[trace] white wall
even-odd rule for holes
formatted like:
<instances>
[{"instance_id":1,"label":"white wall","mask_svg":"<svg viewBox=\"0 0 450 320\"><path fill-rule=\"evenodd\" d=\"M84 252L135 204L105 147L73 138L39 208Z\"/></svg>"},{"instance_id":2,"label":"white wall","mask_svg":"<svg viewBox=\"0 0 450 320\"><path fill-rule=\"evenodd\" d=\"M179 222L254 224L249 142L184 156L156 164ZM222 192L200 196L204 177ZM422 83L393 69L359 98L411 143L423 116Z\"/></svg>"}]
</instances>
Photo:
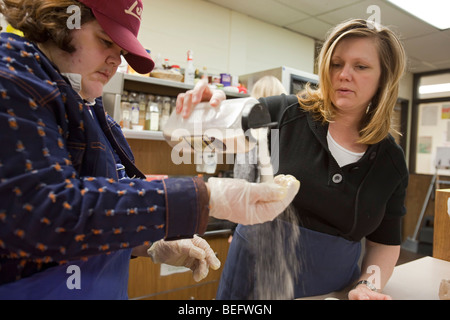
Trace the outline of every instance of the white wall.
<instances>
[{"instance_id":1,"label":"white wall","mask_svg":"<svg viewBox=\"0 0 450 320\"><path fill-rule=\"evenodd\" d=\"M194 51L194 61L197 68L201 69L206 66L209 72L217 74L224 72L241 75L274 68L281 66L287 66L314 74L314 40L310 38L261 21L202 0L143 0L144 10L139 39L147 49L151 50L154 59L159 52L163 58L169 58L171 64L177 64L184 68L186 64L186 53L189 49ZM412 74L406 74L401 83L399 96L412 102Z\"/></svg>"},{"instance_id":2,"label":"white wall","mask_svg":"<svg viewBox=\"0 0 450 320\"><path fill-rule=\"evenodd\" d=\"M169 58L171 64L177 64L184 68L186 64L186 50L194 50L194 65L201 70L204 66L208 67L208 72L218 74L223 72L240 75L278 67L282 65L312 73L314 69L314 40L301 35L230 10L201 0L143 0L144 10L139 39L147 49L151 50L153 59L159 52L163 58Z\"/></svg>"}]
</instances>

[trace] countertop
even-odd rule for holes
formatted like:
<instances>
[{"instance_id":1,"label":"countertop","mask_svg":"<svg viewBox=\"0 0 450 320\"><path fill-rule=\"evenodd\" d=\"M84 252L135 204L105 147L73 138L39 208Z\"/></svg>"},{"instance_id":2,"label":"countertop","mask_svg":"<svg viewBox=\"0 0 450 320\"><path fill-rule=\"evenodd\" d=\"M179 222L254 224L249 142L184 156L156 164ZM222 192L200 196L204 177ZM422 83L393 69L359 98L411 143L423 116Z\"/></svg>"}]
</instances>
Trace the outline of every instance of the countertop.
<instances>
[{"instance_id":1,"label":"countertop","mask_svg":"<svg viewBox=\"0 0 450 320\"><path fill-rule=\"evenodd\" d=\"M439 288L442 280L450 280L450 262L432 257L424 257L395 267L393 274L384 289L383 293L390 295L393 300L439 300ZM346 299L349 288L339 292L334 292L324 295L298 299L301 300Z\"/></svg>"},{"instance_id":2,"label":"countertop","mask_svg":"<svg viewBox=\"0 0 450 320\"><path fill-rule=\"evenodd\" d=\"M442 280L450 280L450 262L443 260L430 257L425 257L414 261L400 265L395 267L394 272L391 278L384 289L383 292L389 295L396 300L439 300L439 288Z\"/></svg>"}]
</instances>

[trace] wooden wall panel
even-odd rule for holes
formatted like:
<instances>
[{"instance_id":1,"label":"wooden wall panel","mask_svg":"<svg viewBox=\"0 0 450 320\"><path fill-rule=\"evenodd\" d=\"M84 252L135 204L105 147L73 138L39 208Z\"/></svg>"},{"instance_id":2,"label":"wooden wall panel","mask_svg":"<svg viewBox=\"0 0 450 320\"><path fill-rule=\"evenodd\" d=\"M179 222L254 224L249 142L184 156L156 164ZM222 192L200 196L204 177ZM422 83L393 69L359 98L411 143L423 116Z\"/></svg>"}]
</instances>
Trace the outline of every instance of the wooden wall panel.
<instances>
[{"instance_id":1,"label":"wooden wall panel","mask_svg":"<svg viewBox=\"0 0 450 320\"><path fill-rule=\"evenodd\" d=\"M433 246L433 257L445 260L450 262L450 217L448 214L448 200L450 197L450 189L438 189L436 192L436 204L434 225Z\"/></svg>"},{"instance_id":2,"label":"wooden wall panel","mask_svg":"<svg viewBox=\"0 0 450 320\"><path fill-rule=\"evenodd\" d=\"M194 161L192 156L191 158L191 164L181 164L177 165L172 162L171 155L172 149L166 141L133 139L128 139L128 141L135 157L135 161L139 169L146 174L165 174L174 176L185 175L193 176L198 175ZM227 158L222 158L222 164L218 164L216 174L220 171L232 170L233 164L227 164Z\"/></svg>"},{"instance_id":3,"label":"wooden wall panel","mask_svg":"<svg viewBox=\"0 0 450 320\"><path fill-rule=\"evenodd\" d=\"M411 174L407 191L405 202L407 213L403 220L403 241L408 237L412 237L414 233L416 225L418 221L422 207L426 198L427 192L430 186L433 176L429 175L415 174ZM436 183L429 200L425 211L423 222L427 216L435 216L436 198L436 190L443 188L448 184L450 177L446 176L437 176L437 182L441 183ZM442 182L447 181L447 184Z\"/></svg>"},{"instance_id":4,"label":"wooden wall panel","mask_svg":"<svg viewBox=\"0 0 450 320\"><path fill-rule=\"evenodd\" d=\"M411 173L405 201L407 212L403 220L403 228L402 232L404 241L408 237L412 237L423 206L426 195L433 176L416 174L412 174ZM428 203L425 213L425 216L434 215L435 200L433 195Z\"/></svg>"}]
</instances>

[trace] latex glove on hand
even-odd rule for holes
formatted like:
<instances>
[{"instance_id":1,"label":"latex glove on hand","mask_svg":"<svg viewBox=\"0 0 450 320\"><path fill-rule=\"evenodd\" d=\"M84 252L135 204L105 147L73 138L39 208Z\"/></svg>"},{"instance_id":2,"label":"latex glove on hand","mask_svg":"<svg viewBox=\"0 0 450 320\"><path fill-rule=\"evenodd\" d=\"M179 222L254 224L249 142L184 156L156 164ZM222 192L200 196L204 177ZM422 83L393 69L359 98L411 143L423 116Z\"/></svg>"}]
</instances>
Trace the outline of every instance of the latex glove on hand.
<instances>
[{"instance_id":1,"label":"latex glove on hand","mask_svg":"<svg viewBox=\"0 0 450 320\"><path fill-rule=\"evenodd\" d=\"M187 118L189 117L193 109L198 103L203 102L209 102L211 106L215 107L219 106L222 101L226 99L226 96L223 90L213 90L209 87L208 83L204 80L199 80L192 90L188 90L188 91L184 93L180 93L177 97L176 106L176 112L182 114L182 117Z\"/></svg>"},{"instance_id":2,"label":"latex glove on hand","mask_svg":"<svg viewBox=\"0 0 450 320\"><path fill-rule=\"evenodd\" d=\"M147 252L154 263L163 263L174 266L183 266L189 268L193 271L193 277L196 282L198 282L205 278L208 274L210 266L214 270L219 269L221 264L219 260L215 255L206 240L195 235L192 239L175 240L171 241L160 240L152 244L152 245Z\"/></svg>"},{"instance_id":3,"label":"latex glove on hand","mask_svg":"<svg viewBox=\"0 0 450 320\"><path fill-rule=\"evenodd\" d=\"M248 225L262 223L273 220L288 207L298 192L300 187L300 182L294 177L290 175L279 175L274 178L274 183L251 183L243 179L221 178L209 178L208 185L210 192L210 216L220 219L224 219L233 222Z\"/></svg>"}]
</instances>

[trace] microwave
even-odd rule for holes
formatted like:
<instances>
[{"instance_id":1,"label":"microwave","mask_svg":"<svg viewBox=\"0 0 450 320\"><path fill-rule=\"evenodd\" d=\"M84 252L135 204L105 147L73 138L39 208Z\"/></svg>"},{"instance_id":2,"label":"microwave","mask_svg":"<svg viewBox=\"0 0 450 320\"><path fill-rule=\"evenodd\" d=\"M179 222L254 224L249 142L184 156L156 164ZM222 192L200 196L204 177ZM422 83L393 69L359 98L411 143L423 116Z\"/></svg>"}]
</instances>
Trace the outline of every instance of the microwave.
<instances>
[{"instance_id":1,"label":"microwave","mask_svg":"<svg viewBox=\"0 0 450 320\"><path fill-rule=\"evenodd\" d=\"M319 77L317 75L292 68L284 66L276 68L253 73L239 76L239 81L242 85L246 87L249 93L250 93L253 87L254 83L264 76L271 75L279 79L283 85L285 89L288 94L296 94L304 89L308 81L313 87L317 85L319 81Z\"/></svg>"}]
</instances>

